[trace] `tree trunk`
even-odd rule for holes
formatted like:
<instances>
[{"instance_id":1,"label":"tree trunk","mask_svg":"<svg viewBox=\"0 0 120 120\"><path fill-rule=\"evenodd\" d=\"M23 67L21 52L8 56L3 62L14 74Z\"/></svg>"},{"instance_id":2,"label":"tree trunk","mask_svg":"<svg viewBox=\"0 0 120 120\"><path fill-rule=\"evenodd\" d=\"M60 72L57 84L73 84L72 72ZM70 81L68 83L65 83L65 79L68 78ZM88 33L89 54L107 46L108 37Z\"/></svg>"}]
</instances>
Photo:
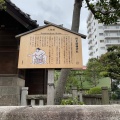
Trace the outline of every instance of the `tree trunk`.
<instances>
[{"instance_id":1,"label":"tree trunk","mask_svg":"<svg viewBox=\"0 0 120 120\"><path fill-rule=\"evenodd\" d=\"M61 73L59 78L58 81L55 92L55 104L58 105L61 103L61 99L63 98L64 90L65 92L65 87L68 75L69 75L71 69L61 69ZM78 32L79 30L80 17L80 13L82 5L82 0L75 0L73 14L72 25L71 30L75 32Z\"/></svg>"}]
</instances>

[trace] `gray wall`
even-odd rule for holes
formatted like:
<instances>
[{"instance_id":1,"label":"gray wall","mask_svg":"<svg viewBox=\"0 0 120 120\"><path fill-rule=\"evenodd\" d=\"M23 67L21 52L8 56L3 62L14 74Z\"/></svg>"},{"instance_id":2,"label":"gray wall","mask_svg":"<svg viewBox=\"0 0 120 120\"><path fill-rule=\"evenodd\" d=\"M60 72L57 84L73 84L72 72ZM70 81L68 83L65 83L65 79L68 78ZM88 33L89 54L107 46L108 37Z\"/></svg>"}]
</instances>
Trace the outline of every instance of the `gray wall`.
<instances>
[{"instance_id":1,"label":"gray wall","mask_svg":"<svg viewBox=\"0 0 120 120\"><path fill-rule=\"evenodd\" d=\"M24 86L25 81L24 80L17 77L7 77L3 76L5 77L0 77L0 106L16 106L20 105L20 99L21 91L21 87Z\"/></svg>"}]
</instances>

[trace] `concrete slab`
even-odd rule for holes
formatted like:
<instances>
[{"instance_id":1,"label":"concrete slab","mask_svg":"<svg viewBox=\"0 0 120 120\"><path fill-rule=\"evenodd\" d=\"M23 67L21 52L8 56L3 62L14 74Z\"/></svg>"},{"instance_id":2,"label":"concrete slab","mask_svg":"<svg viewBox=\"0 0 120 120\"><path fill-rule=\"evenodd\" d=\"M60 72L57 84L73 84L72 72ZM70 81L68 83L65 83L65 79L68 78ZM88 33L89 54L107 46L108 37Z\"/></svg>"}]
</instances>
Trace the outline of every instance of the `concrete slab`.
<instances>
[{"instance_id":1,"label":"concrete slab","mask_svg":"<svg viewBox=\"0 0 120 120\"><path fill-rule=\"evenodd\" d=\"M48 106L30 107L0 107L0 116L1 120L120 120L120 105L100 105L90 106L92 105L86 106L88 105L76 106L73 105L69 106L54 106L50 105L52 106Z\"/></svg>"}]
</instances>

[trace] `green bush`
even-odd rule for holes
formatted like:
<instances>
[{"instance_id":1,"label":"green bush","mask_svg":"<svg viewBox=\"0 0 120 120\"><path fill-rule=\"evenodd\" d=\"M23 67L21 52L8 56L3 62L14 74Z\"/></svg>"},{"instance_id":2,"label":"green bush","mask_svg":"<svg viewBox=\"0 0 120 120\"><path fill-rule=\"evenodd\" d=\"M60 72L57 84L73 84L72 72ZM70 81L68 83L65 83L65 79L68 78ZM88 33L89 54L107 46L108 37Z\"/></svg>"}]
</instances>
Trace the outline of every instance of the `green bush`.
<instances>
[{"instance_id":1,"label":"green bush","mask_svg":"<svg viewBox=\"0 0 120 120\"><path fill-rule=\"evenodd\" d=\"M119 89L115 90L115 91L111 93L111 99L116 100L120 99L120 89Z\"/></svg>"},{"instance_id":2,"label":"green bush","mask_svg":"<svg viewBox=\"0 0 120 120\"><path fill-rule=\"evenodd\" d=\"M84 103L83 102L79 102L77 98L73 99L71 98L67 98L69 99L63 99L61 103L61 105L83 105Z\"/></svg>"},{"instance_id":3,"label":"green bush","mask_svg":"<svg viewBox=\"0 0 120 120\"><path fill-rule=\"evenodd\" d=\"M112 93L111 98L112 100L116 100L118 97L118 95L114 93Z\"/></svg>"},{"instance_id":4,"label":"green bush","mask_svg":"<svg viewBox=\"0 0 120 120\"><path fill-rule=\"evenodd\" d=\"M99 87L96 87L92 88L88 91L85 93L90 94L102 94L102 89Z\"/></svg>"}]
</instances>

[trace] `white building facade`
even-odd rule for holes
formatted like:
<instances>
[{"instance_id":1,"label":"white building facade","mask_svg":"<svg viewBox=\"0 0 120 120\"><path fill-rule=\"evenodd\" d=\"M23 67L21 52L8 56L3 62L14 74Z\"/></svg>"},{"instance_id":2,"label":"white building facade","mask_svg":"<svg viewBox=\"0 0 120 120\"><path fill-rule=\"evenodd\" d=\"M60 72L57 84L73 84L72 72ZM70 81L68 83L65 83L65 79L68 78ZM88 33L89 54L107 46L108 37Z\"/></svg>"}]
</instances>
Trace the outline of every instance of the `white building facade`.
<instances>
[{"instance_id":1,"label":"white building facade","mask_svg":"<svg viewBox=\"0 0 120 120\"><path fill-rule=\"evenodd\" d=\"M112 25L103 25L102 23L98 23L98 20L96 20L91 12L89 12L89 15L87 19L87 31L88 37L87 35L88 41L88 46L89 54L89 58L98 58L103 54L107 52L107 47L113 45L120 45L120 23Z\"/></svg>"}]
</instances>

